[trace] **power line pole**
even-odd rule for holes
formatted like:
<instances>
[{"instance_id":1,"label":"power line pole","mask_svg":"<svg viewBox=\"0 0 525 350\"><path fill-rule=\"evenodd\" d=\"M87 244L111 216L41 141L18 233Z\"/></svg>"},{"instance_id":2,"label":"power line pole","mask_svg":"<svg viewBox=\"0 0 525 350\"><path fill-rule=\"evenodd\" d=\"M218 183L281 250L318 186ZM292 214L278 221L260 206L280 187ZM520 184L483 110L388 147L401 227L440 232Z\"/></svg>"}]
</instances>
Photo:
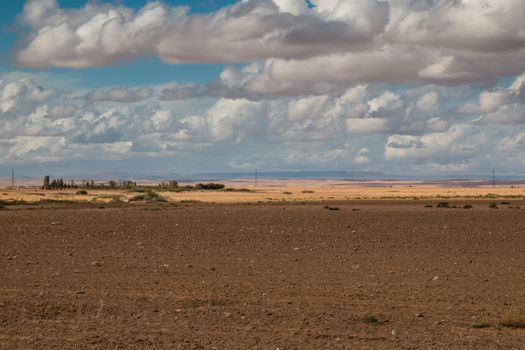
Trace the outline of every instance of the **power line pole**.
<instances>
[{"instance_id":1,"label":"power line pole","mask_svg":"<svg viewBox=\"0 0 525 350\"><path fill-rule=\"evenodd\" d=\"M14 189L15 187L15 171L13 167L12 171L11 182L11 188Z\"/></svg>"},{"instance_id":2,"label":"power line pole","mask_svg":"<svg viewBox=\"0 0 525 350\"><path fill-rule=\"evenodd\" d=\"M256 167L255 172L255 187L257 187L258 183L258 170Z\"/></svg>"},{"instance_id":3,"label":"power line pole","mask_svg":"<svg viewBox=\"0 0 525 350\"><path fill-rule=\"evenodd\" d=\"M495 188L496 184L495 169L493 169L492 183L492 187Z\"/></svg>"}]
</instances>

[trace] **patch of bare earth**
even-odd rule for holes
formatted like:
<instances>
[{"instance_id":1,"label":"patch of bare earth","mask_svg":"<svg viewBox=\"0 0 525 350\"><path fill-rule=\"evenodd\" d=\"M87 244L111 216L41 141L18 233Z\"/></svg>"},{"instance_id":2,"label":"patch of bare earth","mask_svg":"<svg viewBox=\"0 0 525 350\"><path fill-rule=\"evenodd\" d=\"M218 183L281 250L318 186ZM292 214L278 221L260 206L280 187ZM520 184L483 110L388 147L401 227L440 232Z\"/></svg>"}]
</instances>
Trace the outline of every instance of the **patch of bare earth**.
<instances>
[{"instance_id":1,"label":"patch of bare earth","mask_svg":"<svg viewBox=\"0 0 525 350\"><path fill-rule=\"evenodd\" d=\"M419 349L524 349L525 328L503 326L505 320L517 325L525 303L525 224L524 203L516 201L492 210L487 203L476 202L471 210L462 209L463 201L455 208L425 208L428 201L365 201L300 204L216 205L198 203L98 206L76 205L10 206L0 211L0 349L7 349ZM340 210L326 210L327 205Z\"/></svg>"}]
</instances>

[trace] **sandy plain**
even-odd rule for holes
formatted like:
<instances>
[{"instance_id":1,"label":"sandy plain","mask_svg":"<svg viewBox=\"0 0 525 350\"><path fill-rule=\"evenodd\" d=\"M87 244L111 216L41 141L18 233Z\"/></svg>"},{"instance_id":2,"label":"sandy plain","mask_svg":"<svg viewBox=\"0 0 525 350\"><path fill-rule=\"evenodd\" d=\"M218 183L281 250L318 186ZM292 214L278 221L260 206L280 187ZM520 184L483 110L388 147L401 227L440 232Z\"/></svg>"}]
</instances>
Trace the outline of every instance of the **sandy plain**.
<instances>
[{"instance_id":1,"label":"sandy plain","mask_svg":"<svg viewBox=\"0 0 525 350\"><path fill-rule=\"evenodd\" d=\"M256 187L252 181L242 180L220 181L228 188L236 191L202 191L176 192L156 191L170 201L178 202L185 201L197 201L209 203L245 203L295 201L338 201L356 199L430 199L471 198L471 200L489 198L516 198L525 197L525 181L514 181L492 187L490 183L475 181L417 182L409 181L345 181L323 180L261 180ZM137 194L126 190L97 189L88 191L88 195L82 196L75 195L76 190L42 191L35 183L30 186L24 186L14 190L7 188L0 190L0 201L11 200L38 201L42 200L107 202L117 199L127 201ZM155 185L150 182L144 182L145 185ZM243 189L248 191L237 191Z\"/></svg>"}]
</instances>

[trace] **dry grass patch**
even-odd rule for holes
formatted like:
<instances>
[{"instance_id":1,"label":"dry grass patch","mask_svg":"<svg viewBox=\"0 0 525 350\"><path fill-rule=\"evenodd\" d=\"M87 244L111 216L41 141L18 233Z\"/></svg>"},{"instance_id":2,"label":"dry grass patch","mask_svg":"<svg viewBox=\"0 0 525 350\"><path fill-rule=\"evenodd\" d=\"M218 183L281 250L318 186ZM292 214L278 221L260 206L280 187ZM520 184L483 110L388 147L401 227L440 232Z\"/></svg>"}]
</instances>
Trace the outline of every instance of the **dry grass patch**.
<instances>
[{"instance_id":1,"label":"dry grass patch","mask_svg":"<svg viewBox=\"0 0 525 350\"><path fill-rule=\"evenodd\" d=\"M150 190L142 194L134 196L129 199L129 202L141 201L154 202L166 202L167 200L156 192Z\"/></svg>"},{"instance_id":2,"label":"dry grass patch","mask_svg":"<svg viewBox=\"0 0 525 350\"><path fill-rule=\"evenodd\" d=\"M521 329L525 328L525 310L518 310L520 311L516 311L508 313L499 323L499 325L504 327L511 328Z\"/></svg>"}]
</instances>

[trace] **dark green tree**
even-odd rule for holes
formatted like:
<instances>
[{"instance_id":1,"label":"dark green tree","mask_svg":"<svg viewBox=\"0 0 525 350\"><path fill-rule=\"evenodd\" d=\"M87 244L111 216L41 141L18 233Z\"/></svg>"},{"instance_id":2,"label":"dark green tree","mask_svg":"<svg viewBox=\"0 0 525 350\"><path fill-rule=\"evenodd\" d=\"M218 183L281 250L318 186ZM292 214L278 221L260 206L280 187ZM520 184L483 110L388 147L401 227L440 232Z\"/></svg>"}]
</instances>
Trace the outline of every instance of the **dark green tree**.
<instances>
[{"instance_id":1,"label":"dark green tree","mask_svg":"<svg viewBox=\"0 0 525 350\"><path fill-rule=\"evenodd\" d=\"M45 176L43 182L43 189L49 189L50 183L50 176Z\"/></svg>"}]
</instances>

